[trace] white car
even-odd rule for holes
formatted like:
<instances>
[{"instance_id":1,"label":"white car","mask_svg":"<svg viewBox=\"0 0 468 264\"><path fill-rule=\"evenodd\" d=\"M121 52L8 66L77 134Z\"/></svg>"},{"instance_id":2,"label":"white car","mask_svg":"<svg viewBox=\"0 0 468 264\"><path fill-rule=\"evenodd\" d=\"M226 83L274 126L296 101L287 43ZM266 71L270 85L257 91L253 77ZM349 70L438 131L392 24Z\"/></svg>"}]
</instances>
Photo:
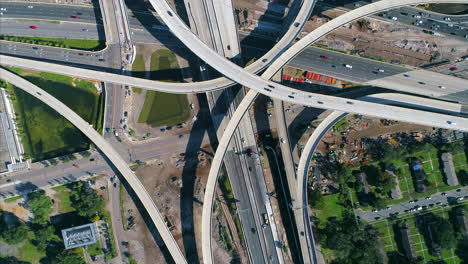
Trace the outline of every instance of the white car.
<instances>
[{"instance_id":1,"label":"white car","mask_svg":"<svg viewBox=\"0 0 468 264\"><path fill-rule=\"evenodd\" d=\"M345 67L348 68L352 69L353 67L353 66L348 64L344 64Z\"/></svg>"},{"instance_id":2,"label":"white car","mask_svg":"<svg viewBox=\"0 0 468 264\"><path fill-rule=\"evenodd\" d=\"M397 20L399 19L396 17L392 17L391 19L396 21Z\"/></svg>"},{"instance_id":3,"label":"white car","mask_svg":"<svg viewBox=\"0 0 468 264\"><path fill-rule=\"evenodd\" d=\"M456 122L451 121L447 121L448 124L451 125L455 126L456 124Z\"/></svg>"},{"instance_id":4,"label":"white car","mask_svg":"<svg viewBox=\"0 0 468 264\"><path fill-rule=\"evenodd\" d=\"M6 8L0 8L0 11L7 11Z\"/></svg>"},{"instance_id":5,"label":"white car","mask_svg":"<svg viewBox=\"0 0 468 264\"><path fill-rule=\"evenodd\" d=\"M285 142L284 138L281 138L280 141L281 143L285 143Z\"/></svg>"},{"instance_id":6,"label":"white car","mask_svg":"<svg viewBox=\"0 0 468 264\"><path fill-rule=\"evenodd\" d=\"M378 69L378 71L382 73L385 72L384 69Z\"/></svg>"},{"instance_id":7,"label":"white car","mask_svg":"<svg viewBox=\"0 0 468 264\"><path fill-rule=\"evenodd\" d=\"M34 7L30 5L29 4L28 8L31 9Z\"/></svg>"},{"instance_id":8,"label":"white car","mask_svg":"<svg viewBox=\"0 0 468 264\"><path fill-rule=\"evenodd\" d=\"M441 89L446 89L446 87L441 85L437 86Z\"/></svg>"}]
</instances>

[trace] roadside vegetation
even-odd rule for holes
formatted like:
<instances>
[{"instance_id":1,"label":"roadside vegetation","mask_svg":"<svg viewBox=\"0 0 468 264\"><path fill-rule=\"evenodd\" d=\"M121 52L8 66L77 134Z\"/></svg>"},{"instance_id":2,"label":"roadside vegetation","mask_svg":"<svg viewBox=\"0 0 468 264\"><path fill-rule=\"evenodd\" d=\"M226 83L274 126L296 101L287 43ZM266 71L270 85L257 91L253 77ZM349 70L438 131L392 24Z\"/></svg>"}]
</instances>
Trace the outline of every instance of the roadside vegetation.
<instances>
[{"instance_id":1,"label":"roadside vegetation","mask_svg":"<svg viewBox=\"0 0 468 264\"><path fill-rule=\"evenodd\" d=\"M327 263L440 263L465 263L463 259L467 259L468 239L463 235L466 231L461 223L460 216L468 217L468 204L461 202L450 202L441 206L428 207L416 213L409 214L400 212L384 219L377 217L366 224L355 214L355 210L383 209L390 205L429 196L433 194L455 189L468 185L467 139L446 142L442 137L426 137L420 141L402 135L387 140L368 138L361 139L367 152L359 162L339 161L336 147L323 156L318 154L314 158L322 173L334 182L331 193L323 194L318 184L308 189L308 203L312 207L322 253ZM459 185L449 186L443 170L441 155L447 152L451 153ZM426 176L424 191L418 191L416 180L411 170L415 159L419 160ZM411 239L410 244L415 253L415 258L406 256L402 239L402 226L407 224ZM401 198L394 198L391 194L397 186L401 191ZM335 126L335 131L346 131L346 125Z\"/></svg>"},{"instance_id":2,"label":"roadside vegetation","mask_svg":"<svg viewBox=\"0 0 468 264\"><path fill-rule=\"evenodd\" d=\"M36 37L14 36L10 36L0 35L0 40L4 40L16 42L26 43L38 45L42 45L54 47L67 48L80 50L93 51L99 51L105 48L105 42L100 40L73 39L59 38L50 38Z\"/></svg>"},{"instance_id":3,"label":"roadside vegetation","mask_svg":"<svg viewBox=\"0 0 468 264\"><path fill-rule=\"evenodd\" d=\"M11 98L16 115L16 121L19 134L25 150L25 157L34 159L32 161L39 161L61 156L67 157L68 154L85 150L89 148L90 142L83 134L64 118L52 109L34 97L10 84L4 82L0 82L0 86L5 87ZM102 130L103 107L104 106L103 97L97 91L94 84L88 81L75 79L71 77L43 72L37 73L38 72L16 71L23 77L48 92L69 107L84 119L100 131Z\"/></svg>"},{"instance_id":4,"label":"roadside vegetation","mask_svg":"<svg viewBox=\"0 0 468 264\"><path fill-rule=\"evenodd\" d=\"M104 210L104 200L95 190L90 188L83 182L79 181L55 187L51 189L59 194L54 197L55 203L60 203L58 208L63 208L61 204L65 204L70 208L66 210L59 209L59 216L53 216L56 220L52 221L50 215L53 210L53 203L51 198L45 194L43 190L36 191L28 194L24 206L34 214L30 222L24 222L16 218L13 214L0 210L0 241L9 245L8 247L16 248L15 253L10 253L9 249L5 248L11 256L7 257L2 253L0 256L0 263L24 263L20 261L28 263L73 264L84 264L83 249L79 248L68 250L64 249L61 233L62 229L87 223L102 220L108 223L107 231L110 236L106 236L106 248L109 250L104 253L105 258L109 260L113 258L117 255L113 232L110 223L110 217L107 211ZM103 254L100 242L87 246L88 253L92 256ZM9 223L4 222L4 215L9 214ZM13 262L2 262L4 260L16 260ZM14 219L13 224L11 219Z\"/></svg>"},{"instance_id":5,"label":"roadside vegetation","mask_svg":"<svg viewBox=\"0 0 468 264\"><path fill-rule=\"evenodd\" d=\"M171 94L154 91L147 91L145 101L142 110L138 119L138 123L146 123L154 127L165 125L168 126L172 126L187 121L190 115L190 109L188 103L187 96L180 94ZM169 50L165 49L155 51L152 55L150 74L152 80L157 80L171 82L182 82L182 77L177 60L176 55Z\"/></svg>"},{"instance_id":6,"label":"roadside vegetation","mask_svg":"<svg viewBox=\"0 0 468 264\"><path fill-rule=\"evenodd\" d=\"M132 66L132 76L134 77L141 78L145 78L145 74L146 70L145 66L145 62L142 54L137 54L135 58L134 62ZM140 94L142 93L142 89L137 87L132 87L132 91L136 93Z\"/></svg>"}]
</instances>

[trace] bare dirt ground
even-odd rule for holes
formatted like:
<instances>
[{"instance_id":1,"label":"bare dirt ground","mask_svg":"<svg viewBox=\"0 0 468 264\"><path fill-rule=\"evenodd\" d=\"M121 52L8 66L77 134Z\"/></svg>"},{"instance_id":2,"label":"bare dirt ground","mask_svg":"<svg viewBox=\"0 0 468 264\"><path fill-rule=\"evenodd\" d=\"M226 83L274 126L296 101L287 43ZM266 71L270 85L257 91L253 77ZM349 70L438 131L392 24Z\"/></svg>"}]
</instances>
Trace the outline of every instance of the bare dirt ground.
<instances>
[{"instance_id":1,"label":"bare dirt ground","mask_svg":"<svg viewBox=\"0 0 468 264\"><path fill-rule=\"evenodd\" d=\"M338 29L324 37L319 42L327 45L332 48L347 51L355 50L358 55L378 57L390 62L396 60L403 64L415 66L429 63L432 57L439 59L445 58L453 60L468 52L468 46L465 42L455 39L436 36L423 33L422 29L397 23L389 23L371 18L365 18L353 23L353 28L351 29L347 26ZM306 34L321 25L329 21L327 17L320 17L314 16L305 26L302 34ZM330 17L335 17L343 13L343 11L337 10L329 10L323 13Z\"/></svg>"},{"instance_id":2,"label":"bare dirt ground","mask_svg":"<svg viewBox=\"0 0 468 264\"><path fill-rule=\"evenodd\" d=\"M176 154L170 154L156 161L148 163L147 165L138 169L136 174L139 178L155 202L156 205L167 222L170 229L179 246L184 250L184 239L194 239L199 261L202 261L201 244L201 227L202 203L204 196L204 189L210 167L211 158L206 152L201 152L195 157L183 157ZM125 233L133 251L132 255L143 263L167 263L164 258L152 235L130 196L126 192L124 200L125 217L134 216L135 226ZM181 195L183 184L182 176L190 178L189 182L193 182L193 197L188 205L181 205ZM223 248L222 244L218 245L218 239L214 238L213 243L215 249L214 256L222 256L221 260L225 260L230 254ZM193 206L193 218L185 218L185 212L179 208L188 206ZM208 146L202 146L207 153L212 153L212 149ZM188 237L192 233L185 230L193 228L195 237ZM185 248L185 251L193 251L193 248Z\"/></svg>"},{"instance_id":3,"label":"bare dirt ground","mask_svg":"<svg viewBox=\"0 0 468 264\"><path fill-rule=\"evenodd\" d=\"M6 211L11 213L21 220L26 222L30 220L29 219L33 217L32 213L30 212L22 206L20 205L24 202L24 198L21 198L15 201L6 203L7 202L0 201L0 210ZM6 218L7 223L11 223L12 220L14 220L14 219L10 219Z\"/></svg>"}]
</instances>

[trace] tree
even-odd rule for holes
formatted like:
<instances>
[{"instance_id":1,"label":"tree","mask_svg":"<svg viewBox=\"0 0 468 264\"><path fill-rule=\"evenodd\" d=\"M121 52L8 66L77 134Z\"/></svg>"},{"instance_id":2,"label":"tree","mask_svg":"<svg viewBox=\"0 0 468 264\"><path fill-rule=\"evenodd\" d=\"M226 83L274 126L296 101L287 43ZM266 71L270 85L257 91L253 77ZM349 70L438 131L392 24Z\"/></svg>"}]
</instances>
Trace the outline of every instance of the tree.
<instances>
[{"instance_id":1,"label":"tree","mask_svg":"<svg viewBox=\"0 0 468 264\"><path fill-rule=\"evenodd\" d=\"M29 194L28 195L27 205L29 209L30 209L34 216L32 222L36 224L42 225L46 225L49 221L49 215L52 211L52 202L50 198L46 196L44 190L39 190L41 191L36 191Z\"/></svg>"},{"instance_id":2,"label":"tree","mask_svg":"<svg viewBox=\"0 0 468 264\"><path fill-rule=\"evenodd\" d=\"M9 257L0 257L0 263L5 264L30 264L30 262L22 261L18 260L16 257L12 256L7 256Z\"/></svg>"},{"instance_id":3,"label":"tree","mask_svg":"<svg viewBox=\"0 0 468 264\"><path fill-rule=\"evenodd\" d=\"M99 195L92 189L87 187L81 182L76 182L70 186L71 192L70 198L73 204L73 207L77 210L79 215L84 217L91 218L102 213L104 204L103 198Z\"/></svg>"},{"instance_id":4,"label":"tree","mask_svg":"<svg viewBox=\"0 0 468 264\"><path fill-rule=\"evenodd\" d=\"M49 225L51 226L44 227L36 231L35 232L35 237L33 241L33 243L40 251L44 251L48 245L50 240L57 240L57 238L55 234L55 230L54 226Z\"/></svg>"},{"instance_id":5,"label":"tree","mask_svg":"<svg viewBox=\"0 0 468 264\"><path fill-rule=\"evenodd\" d=\"M452 226L450 222L447 220L441 217L435 217L436 222L434 230L434 238L439 245L440 245L442 249L450 249L455 247L456 243L454 231Z\"/></svg>"},{"instance_id":6,"label":"tree","mask_svg":"<svg viewBox=\"0 0 468 264\"><path fill-rule=\"evenodd\" d=\"M57 254L50 256L45 257L47 258L41 259L41 263L46 264L83 264L87 263L83 260L82 254L76 254L71 251L73 250L63 250Z\"/></svg>"},{"instance_id":7,"label":"tree","mask_svg":"<svg viewBox=\"0 0 468 264\"><path fill-rule=\"evenodd\" d=\"M459 181L461 185L466 186L468 185L468 172L464 170L460 170L458 174L457 174Z\"/></svg>"},{"instance_id":8,"label":"tree","mask_svg":"<svg viewBox=\"0 0 468 264\"><path fill-rule=\"evenodd\" d=\"M21 242L27 238L27 234L29 231L29 229L27 225L23 223L18 223L2 231L1 235L4 241L9 244L14 245L12 244L17 244Z\"/></svg>"},{"instance_id":9,"label":"tree","mask_svg":"<svg viewBox=\"0 0 468 264\"><path fill-rule=\"evenodd\" d=\"M374 227L360 223L357 224L352 211L344 211L342 219L333 218L329 218L325 228L319 230L319 237L326 247L334 250L335 260L331 263L367 263L383 263L383 258L379 252L380 244L378 240L379 233Z\"/></svg>"},{"instance_id":10,"label":"tree","mask_svg":"<svg viewBox=\"0 0 468 264\"><path fill-rule=\"evenodd\" d=\"M320 189L318 188L314 188L316 189L310 189L308 195L308 200L309 204L312 208L321 209L322 209L324 205L323 196Z\"/></svg>"},{"instance_id":11,"label":"tree","mask_svg":"<svg viewBox=\"0 0 468 264\"><path fill-rule=\"evenodd\" d=\"M377 186L379 189L379 191L385 194L387 194L392 191L391 190L395 188L396 184L396 181L394 175L391 174L387 171L381 171L378 177Z\"/></svg>"}]
</instances>

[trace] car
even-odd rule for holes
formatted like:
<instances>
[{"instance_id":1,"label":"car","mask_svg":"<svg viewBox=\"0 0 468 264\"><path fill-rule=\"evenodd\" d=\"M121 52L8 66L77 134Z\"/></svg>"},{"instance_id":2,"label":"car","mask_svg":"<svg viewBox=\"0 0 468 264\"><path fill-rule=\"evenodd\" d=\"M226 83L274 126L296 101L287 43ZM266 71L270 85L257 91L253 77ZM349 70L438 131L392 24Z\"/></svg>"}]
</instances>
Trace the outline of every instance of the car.
<instances>
[{"instance_id":1,"label":"car","mask_svg":"<svg viewBox=\"0 0 468 264\"><path fill-rule=\"evenodd\" d=\"M78 19L78 16L74 15L72 16L71 17L71 18L76 19Z\"/></svg>"},{"instance_id":2,"label":"car","mask_svg":"<svg viewBox=\"0 0 468 264\"><path fill-rule=\"evenodd\" d=\"M403 76L409 78L412 76L408 74L404 74Z\"/></svg>"},{"instance_id":3,"label":"car","mask_svg":"<svg viewBox=\"0 0 468 264\"><path fill-rule=\"evenodd\" d=\"M426 83L421 81L417 82L422 85L425 85Z\"/></svg>"},{"instance_id":4,"label":"car","mask_svg":"<svg viewBox=\"0 0 468 264\"><path fill-rule=\"evenodd\" d=\"M428 196L424 198L427 200L433 199L431 197L431 196Z\"/></svg>"},{"instance_id":5,"label":"car","mask_svg":"<svg viewBox=\"0 0 468 264\"><path fill-rule=\"evenodd\" d=\"M295 25L293 26L297 27L301 24L298 22L297 22L293 24Z\"/></svg>"},{"instance_id":6,"label":"car","mask_svg":"<svg viewBox=\"0 0 468 264\"><path fill-rule=\"evenodd\" d=\"M336 65L331 65L331 67L335 69L339 69L341 67Z\"/></svg>"},{"instance_id":7,"label":"car","mask_svg":"<svg viewBox=\"0 0 468 264\"><path fill-rule=\"evenodd\" d=\"M446 196L448 194L446 192L442 192L441 194L442 196Z\"/></svg>"},{"instance_id":8,"label":"car","mask_svg":"<svg viewBox=\"0 0 468 264\"><path fill-rule=\"evenodd\" d=\"M396 21L397 20L399 19L396 17L391 17L391 19Z\"/></svg>"},{"instance_id":9,"label":"car","mask_svg":"<svg viewBox=\"0 0 468 264\"><path fill-rule=\"evenodd\" d=\"M170 131L171 129L172 131L172 126L168 126L167 128L166 126L166 130Z\"/></svg>"},{"instance_id":10,"label":"car","mask_svg":"<svg viewBox=\"0 0 468 264\"><path fill-rule=\"evenodd\" d=\"M420 19L422 17L419 15L413 15L413 18Z\"/></svg>"},{"instance_id":11,"label":"car","mask_svg":"<svg viewBox=\"0 0 468 264\"><path fill-rule=\"evenodd\" d=\"M378 220L382 217L377 217L379 216L373 218L376 220Z\"/></svg>"},{"instance_id":12,"label":"car","mask_svg":"<svg viewBox=\"0 0 468 264\"><path fill-rule=\"evenodd\" d=\"M184 137L184 135L179 135L178 138L180 139Z\"/></svg>"},{"instance_id":13,"label":"car","mask_svg":"<svg viewBox=\"0 0 468 264\"><path fill-rule=\"evenodd\" d=\"M123 112L124 117L127 117L128 115L128 111L124 111L124 114Z\"/></svg>"},{"instance_id":14,"label":"car","mask_svg":"<svg viewBox=\"0 0 468 264\"><path fill-rule=\"evenodd\" d=\"M89 161L96 161L94 160L96 159L93 158L89 159Z\"/></svg>"},{"instance_id":15,"label":"car","mask_svg":"<svg viewBox=\"0 0 468 264\"><path fill-rule=\"evenodd\" d=\"M373 210L371 211L375 213L379 211L377 209L373 209Z\"/></svg>"},{"instance_id":16,"label":"car","mask_svg":"<svg viewBox=\"0 0 468 264\"><path fill-rule=\"evenodd\" d=\"M290 95L288 95L289 98L294 99L294 96Z\"/></svg>"},{"instance_id":17,"label":"car","mask_svg":"<svg viewBox=\"0 0 468 264\"><path fill-rule=\"evenodd\" d=\"M329 57L324 55L321 55L320 58L325 59L329 59Z\"/></svg>"},{"instance_id":18,"label":"car","mask_svg":"<svg viewBox=\"0 0 468 264\"><path fill-rule=\"evenodd\" d=\"M347 68L351 69L354 67L351 65L347 64L343 64L343 66L345 66Z\"/></svg>"},{"instance_id":19,"label":"car","mask_svg":"<svg viewBox=\"0 0 468 264\"><path fill-rule=\"evenodd\" d=\"M30 26L30 29L37 29L37 26Z\"/></svg>"},{"instance_id":20,"label":"car","mask_svg":"<svg viewBox=\"0 0 468 264\"><path fill-rule=\"evenodd\" d=\"M455 71L459 69L456 67L450 67L449 70L451 71Z\"/></svg>"},{"instance_id":21,"label":"car","mask_svg":"<svg viewBox=\"0 0 468 264\"><path fill-rule=\"evenodd\" d=\"M444 20L447 21L451 21L450 17L444 17Z\"/></svg>"},{"instance_id":22,"label":"car","mask_svg":"<svg viewBox=\"0 0 468 264\"><path fill-rule=\"evenodd\" d=\"M385 210L391 210L391 207L386 207Z\"/></svg>"},{"instance_id":23,"label":"car","mask_svg":"<svg viewBox=\"0 0 468 264\"><path fill-rule=\"evenodd\" d=\"M90 30L88 29L82 29L82 31L87 32Z\"/></svg>"},{"instance_id":24,"label":"car","mask_svg":"<svg viewBox=\"0 0 468 264\"><path fill-rule=\"evenodd\" d=\"M115 189L117 187L117 183L114 182L113 185Z\"/></svg>"},{"instance_id":25,"label":"car","mask_svg":"<svg viewBox=\"0 0 468 264\"><path fill-rule=\"evenodd\" d=\"M11 179L7 179L6 182L11 182Z\"/></svg>"},{"instance_id":26,"label":"car","mask_svg":"<svg viewBox=\"0 0 468 264\"><path fill-rule=\"evenodd\" d=\"M437 86L441 89L446 89L446 87L441 85Z\"/></svg>"},{"instance_id":27,"label":"car","mask_svg":"<svg viewBox=\"0 0 468 264\"><path fill-rule=\"evenodd\" d=\"M454 122L449 120L446 122L450 125L456 125L456 122Z\"/></svg>"},{"instance_id":28,"label":"car","mask_svg":"<svg viewBox=\"0 0 468 264\"><path fill-rule=\"evenodd\" d=\"M42 94L40 92L36 92L37 95L41 96Z\"/></svg>"},{"instance_id":29,"label":"car","mask_svg":"<svg viewBox=\"0 0 468 264\"><path fill-rule=\"evenodd\" d=\"M379 70L377 71L382 73L386 71L383 69L377 69Z\"/></svg>"},{"instance_id":30,"label":"car","mask_svg":"<svg viewBox=\"0 0 468 264\"><path fill-rule=\"evenodd\" d=\"M0 8L0 11L7 11L7 9L5 8Z\"/></svg>"},{"instance_id":31,"label":"car","mask_svg":"<svg viewBox=\"0 0 468 264\"><path fill-rule=\"evenodd\" d=\"M285 143L285 139L283 138L281 138L280 141L281 143Z\"/></svg>"},{"instance_id":32,"label":"car","mask_svg":"<svg viewBox=\"0 0 468 264\"><path fill-rule=\"evenodd\" d=\"M461 192L461 189L457 189L456 192Z\"/></svg>"},{"instance_id":33,"label":"car","mask_svg":"<svg viewBox=\"0 0 468 264\"><path fill-rule=\"evenodd\" d=\"M31 9L34 7L30 5L29 4L28 8Z\"/></svg>"},{"instance_id":34,"label":"car","mask_svg":"<svg viewBox=\"0 0 468 264\"><path fill-rule=\"evenodd\" d=\"M161 133L162 132L166 131L166 128L160 128Z\"/></svg>"}]
</instances>

